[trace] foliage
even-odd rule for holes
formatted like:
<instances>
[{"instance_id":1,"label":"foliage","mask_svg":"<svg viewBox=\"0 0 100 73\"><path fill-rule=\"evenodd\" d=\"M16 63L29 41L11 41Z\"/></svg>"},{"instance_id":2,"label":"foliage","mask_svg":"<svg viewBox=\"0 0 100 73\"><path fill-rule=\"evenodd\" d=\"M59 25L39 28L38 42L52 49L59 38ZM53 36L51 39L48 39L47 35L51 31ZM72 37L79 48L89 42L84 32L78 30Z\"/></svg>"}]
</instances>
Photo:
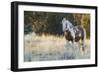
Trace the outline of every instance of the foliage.
<instances>
[{"instance_id":1,"label":"foliage","mask_svg":"<svg viewBox=\"0 0 100 73\"><path fill-rule=\"evenodd\" d=\"M90 14L86 14L72 13L62 13L48 12L42 12L28 11L24 11L24 26L25 24L24 29L24 33L27 34L31 32L34 32L39 35L44 34L60 35L64 34L63 33L62 30L62 26L61 22L63 17L67 17L65 18L67 19L74 25L83 25L85 28L88 36L87 37L91 36L90 35Z\"/></svg>"}]
</instances>

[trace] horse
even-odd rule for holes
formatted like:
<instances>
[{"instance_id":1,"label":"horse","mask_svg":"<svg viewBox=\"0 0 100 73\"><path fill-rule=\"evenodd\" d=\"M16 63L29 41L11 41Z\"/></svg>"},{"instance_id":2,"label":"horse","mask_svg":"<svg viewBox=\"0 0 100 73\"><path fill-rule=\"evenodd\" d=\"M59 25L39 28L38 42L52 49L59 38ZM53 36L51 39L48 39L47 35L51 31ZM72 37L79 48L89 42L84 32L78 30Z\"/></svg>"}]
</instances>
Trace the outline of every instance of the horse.
<instances>
[{"instance_id":1,"label":"horse","mask_svg":"<svg viewBox=\"0 0 100 73\"><path fill-rule=\"evenodd\" d=\"M65 38L67 41L71 41L72 43L77 42L79 42L79 44L81 39L81 44L82 50L83 52L85 49L85 45L86 35L86 31L84 27L80 25L78 25L74 26L69 20L66 20L66 18L63 18L62 21L62 28Z\"/></svg>"}]
</instances>

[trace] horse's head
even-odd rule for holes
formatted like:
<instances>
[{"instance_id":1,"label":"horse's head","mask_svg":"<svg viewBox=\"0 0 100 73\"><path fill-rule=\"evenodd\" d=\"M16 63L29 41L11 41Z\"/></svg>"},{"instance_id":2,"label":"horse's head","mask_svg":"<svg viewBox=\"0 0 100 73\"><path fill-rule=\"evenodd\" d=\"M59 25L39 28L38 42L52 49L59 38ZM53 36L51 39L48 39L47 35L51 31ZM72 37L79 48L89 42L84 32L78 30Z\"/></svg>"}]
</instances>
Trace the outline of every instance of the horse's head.
<instances>
[{"instance_id":1,"label":"horse's head","mask_svg":"<svg viewBox=\"0 0 100 73\"><path fill-rule=\"evenodd\" d=\"M65 31L71 29L69 28L73 27L72 23L68 20L65 18L63 18L62 21L62 28L64 33Z\"/></svg>"}]
</instances>

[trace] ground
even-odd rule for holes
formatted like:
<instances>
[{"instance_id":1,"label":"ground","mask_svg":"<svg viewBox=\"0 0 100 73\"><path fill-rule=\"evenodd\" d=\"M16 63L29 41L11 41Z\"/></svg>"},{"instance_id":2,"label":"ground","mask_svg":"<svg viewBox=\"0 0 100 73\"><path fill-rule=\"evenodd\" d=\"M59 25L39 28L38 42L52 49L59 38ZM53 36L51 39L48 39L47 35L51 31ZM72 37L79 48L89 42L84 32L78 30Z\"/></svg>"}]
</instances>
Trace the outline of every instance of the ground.
<instances>
[{"instance_id":1,"label":"ground","mask_svg":"<svg viewBox=\"0 0 100 73\"><path fill-rule=\"evenodd\" d=\"M85 59L90 58L90 42L87 38L86 40L86 44L84 53L83 51L82 51L79 45L79 43L75 43L67 42L64 37L65 36L53 36L49 35L45 36L46 35L38 36L36 34L32 33L31 34L25 35L24 40L24 48L25 46L24 51L24 60L25 62L36 61L44 61L59 60L65 60L80 59Z\"/></svg>"}]
</instances>

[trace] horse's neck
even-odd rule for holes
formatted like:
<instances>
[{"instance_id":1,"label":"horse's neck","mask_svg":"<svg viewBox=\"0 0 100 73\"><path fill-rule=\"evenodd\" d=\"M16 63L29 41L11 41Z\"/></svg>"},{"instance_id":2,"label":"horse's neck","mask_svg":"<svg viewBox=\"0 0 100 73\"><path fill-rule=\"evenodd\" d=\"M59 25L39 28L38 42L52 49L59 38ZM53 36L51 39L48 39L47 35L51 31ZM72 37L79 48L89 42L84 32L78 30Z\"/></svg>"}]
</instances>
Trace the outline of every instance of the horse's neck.
<instances>
[{"instance_id":1,"label":"horse's neck","mask_svg":"<svg viewBox=\"0 0 100 73\"><path fill-rule=\"evenodd\" d=\"M71 27L73 27L72 23L69 21L67 21L67 24Z\"/></svg>"},{"instance_id":2,"label":"horse's neck","mask_svg":"<svg viewBox=\"0 0 100 73\"><path fill-rule=\"evenodd\" d=\"M62 27L64 32L66 28L66 22L62 22Z\"/></svg>"}]
</instances>

